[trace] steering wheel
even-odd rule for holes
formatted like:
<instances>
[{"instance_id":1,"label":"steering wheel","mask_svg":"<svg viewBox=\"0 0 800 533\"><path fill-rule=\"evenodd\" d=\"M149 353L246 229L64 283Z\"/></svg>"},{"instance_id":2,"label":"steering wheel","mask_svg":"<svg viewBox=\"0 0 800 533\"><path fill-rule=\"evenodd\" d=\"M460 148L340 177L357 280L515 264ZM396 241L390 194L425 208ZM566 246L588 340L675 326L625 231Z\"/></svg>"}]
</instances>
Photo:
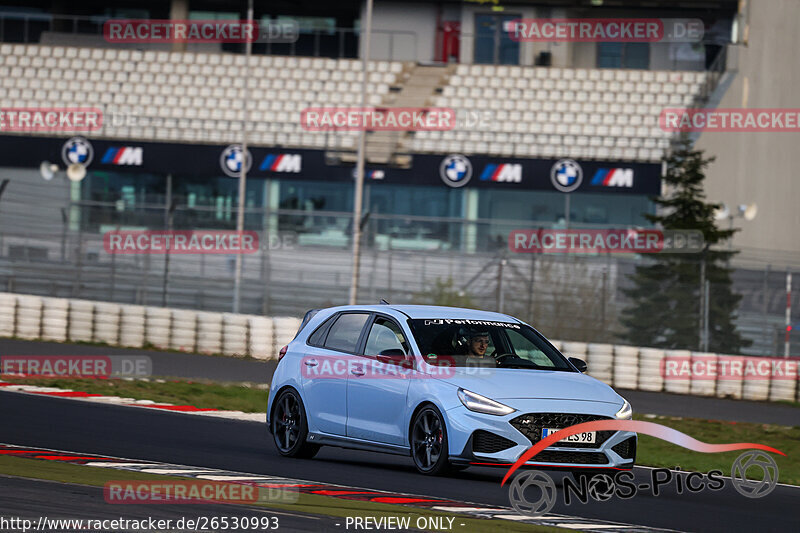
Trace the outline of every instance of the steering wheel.
<instances>
[{"instance_id":1,"label":"steering wheel","mask_svg":"<svg viewBox=\"0 0 800 533\"><path fill-rule=\"evenodd\" d=\"M499 362L506 358L515 358L520 359L518 358L520 357L515 354L509 353L505 353L499 355L494 358Z\"/></svg>"}]
</instances>

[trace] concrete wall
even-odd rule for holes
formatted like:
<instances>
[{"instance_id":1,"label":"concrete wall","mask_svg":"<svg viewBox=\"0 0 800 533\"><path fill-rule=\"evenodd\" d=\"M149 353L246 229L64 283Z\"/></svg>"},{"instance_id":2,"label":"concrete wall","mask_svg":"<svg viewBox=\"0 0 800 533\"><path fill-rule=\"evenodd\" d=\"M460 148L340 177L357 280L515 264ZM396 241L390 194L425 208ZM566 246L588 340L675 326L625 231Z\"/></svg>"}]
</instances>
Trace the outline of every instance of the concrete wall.
<instances>
[{"instance_id":1,"label":"concrete wall","mask_svg":"<svg viewBox=\"0 0 800 533\"><path fill-rule=\"evenodd\" d=\"M743 229L734 239L735 248L755 248L776 251L800 252L800 238L797 233L800 226L800 178L800 133L703 133L696 146L718 157L709 169L706 189L709 200L734 205L756 202L759 208L757 218L749 222L737 219L734 226ZM800 3L795 0L752 0L750 11L749 44L738 47L738 72L718 107L773 108L800 108L800 65L796 56L800 46L800 35L797 31L797 22L800 18Z\"/></svg>"},{"instance_id":2,"label":"concrete wall","mask_svg":"<svg viewBox=\"0 0 800 533\"><path fill-rule=\"evenodd\" d=\"M302 321L295 317L271 317L128 305L72 299L51 298L0 292L0 337L13 337L32 340L93 342L130 347L153 347L187 352L252 357L260 359L276 359L280 348L293 339ZM627 389L763 401L795 401L797 397L797 379L786 379L790 370L774 379L769 375L772 360L766 358L735 356L595 343L565 342L554 340L553 344L566 355L579 358L587 362L589 375L616 387ZM718 366L720 374L737 364L742 371L719 379L709 368Z\"/></svg>"}]
</instances>

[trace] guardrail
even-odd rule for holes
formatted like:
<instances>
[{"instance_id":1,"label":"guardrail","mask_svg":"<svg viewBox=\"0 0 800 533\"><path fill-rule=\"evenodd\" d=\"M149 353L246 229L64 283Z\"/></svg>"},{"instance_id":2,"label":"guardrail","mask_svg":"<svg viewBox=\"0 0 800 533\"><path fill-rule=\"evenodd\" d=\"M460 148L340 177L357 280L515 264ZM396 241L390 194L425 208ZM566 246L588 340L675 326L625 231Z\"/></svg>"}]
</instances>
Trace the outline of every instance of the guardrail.
<instances>
[{"instance_id":1,"label":"guardrail","mask_svg":"<svg viewBox=\"0 0 800 533\"><path fill-rule=\"evenodd\" d=\"M295 336L302 321L295 317L272 317L121 304L85 300L54 298L0 292L0 337L14 337L31 340L93 342L117 346L138 348L149 347L197 353L236 356L251 356L258 359L276 359L279 350ZM763 366L765 361L772 362L762 357L721 355L709 353L607 344L558 341L552 343L566 355L587 361L589 375L617 388L760 401L800 401L797 378L756 375L710 379L705 375L676 378L664 377L665 360L703 363L704 368L719 361L736 362L743 368ZM795 369L798 361L790 360Z\"/></svg>"}]
</instances>

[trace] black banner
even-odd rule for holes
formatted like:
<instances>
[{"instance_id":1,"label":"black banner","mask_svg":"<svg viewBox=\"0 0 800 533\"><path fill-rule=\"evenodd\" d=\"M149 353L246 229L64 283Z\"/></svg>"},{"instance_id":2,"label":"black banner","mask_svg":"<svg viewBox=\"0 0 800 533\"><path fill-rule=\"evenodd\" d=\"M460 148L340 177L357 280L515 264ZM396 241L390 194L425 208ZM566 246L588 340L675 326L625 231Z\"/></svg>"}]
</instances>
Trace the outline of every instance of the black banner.
<instances>
[{"instance_id":1,"label":"black banner","mask_svg":"<svg viewBox=\"0 0 800 533\"><path fill-rule=\"evenodd\" d=\"M480 188L618 194L659 195L661 187L661 164L554 159L514 159L485 156L415 154L410 168L403 169L386 166L367 165L366 180L373 184L416 185L453 188ZM244 160L239 145L176 144L90 139L83 137L56 138L6 135L0 137L0 167L38 167L44 160L65 167L71 163L83 164L90 170L202 176L222 176L237 177ZM275 177L287 180L348 182L354 179L355 166L327 163L324 151L276 147L251 147L247 160L249 164L248 177L258 178Z\"/></svg>"}]
</instances>

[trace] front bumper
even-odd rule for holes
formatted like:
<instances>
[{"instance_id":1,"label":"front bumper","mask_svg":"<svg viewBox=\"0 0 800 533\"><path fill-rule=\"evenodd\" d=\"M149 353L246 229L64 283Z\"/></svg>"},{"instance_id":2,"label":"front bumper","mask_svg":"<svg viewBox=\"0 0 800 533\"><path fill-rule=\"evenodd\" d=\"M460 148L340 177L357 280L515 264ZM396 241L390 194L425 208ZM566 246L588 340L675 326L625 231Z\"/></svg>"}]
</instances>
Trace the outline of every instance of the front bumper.
<instances>
[{"instance_id":1,"label":"front bumper","mask_svg":"<svg viewBox=\"0 0 800 533\"><path fill-rule=\"evenodd\" d=\"M451 462L458 464L485 465L511 465L534 444L532 440L512 425L512 421L524 414L519 411L506 416L496 416L476 413L459 406L447 411L447 423ZM551 446L541 452L524 465L540 468L575 469L591 468L608 469L630 469L634 466L637 440L637 433L618 431L610 433L606 438L592 447L576 447L567 445ZM613 418L613 414L598 412L594 409L588 409L584 402L580 402L585 405L548 405L546 409L527 409L524 413L558 413L587 414L596 418Z\"/></svg>"}]
</instances>

